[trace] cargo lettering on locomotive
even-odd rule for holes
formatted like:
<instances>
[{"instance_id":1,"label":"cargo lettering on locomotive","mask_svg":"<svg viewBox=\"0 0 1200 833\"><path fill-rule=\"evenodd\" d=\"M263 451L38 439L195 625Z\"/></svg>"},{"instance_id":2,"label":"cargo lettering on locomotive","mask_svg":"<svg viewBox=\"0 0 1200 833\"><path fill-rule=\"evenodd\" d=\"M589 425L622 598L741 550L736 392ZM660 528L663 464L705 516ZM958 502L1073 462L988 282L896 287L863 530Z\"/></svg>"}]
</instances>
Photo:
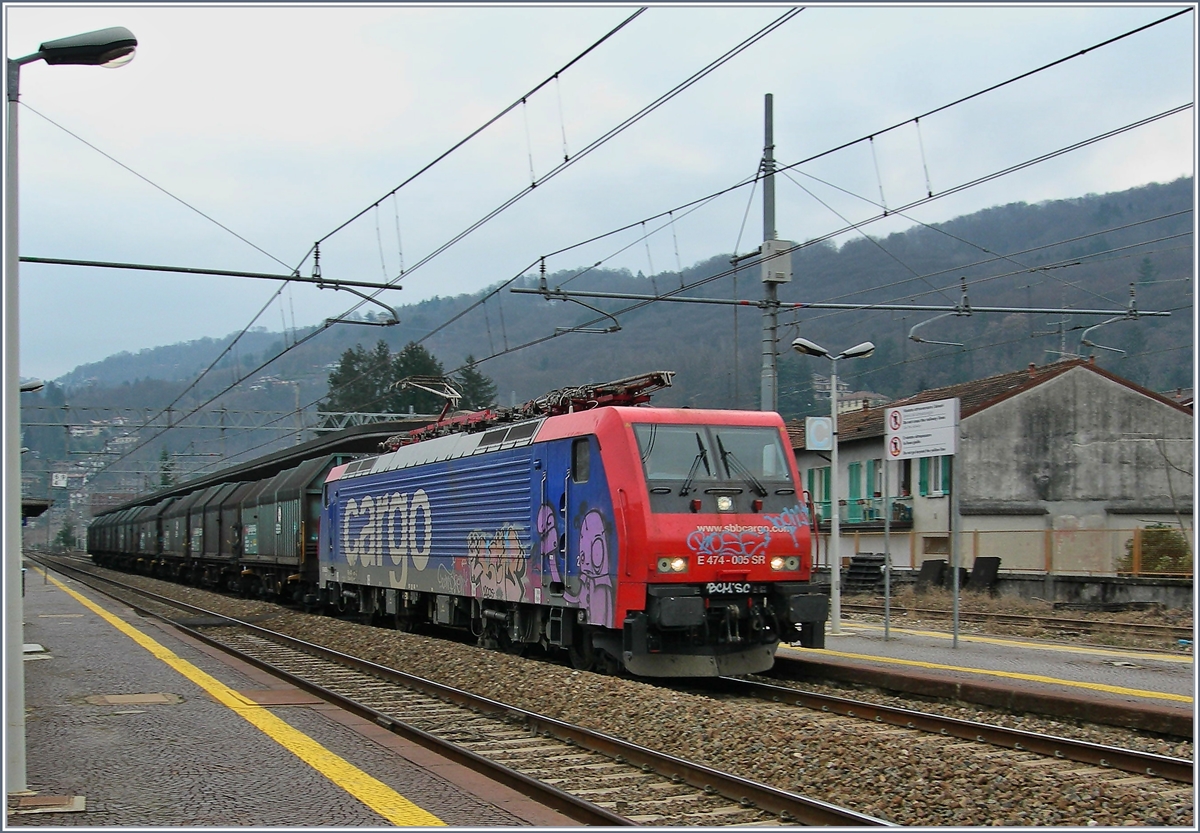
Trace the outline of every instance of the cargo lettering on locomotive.
<instances>
[{"instance_id":1,"label":"cargo lettering on locomotive","mask_svg":"<svg viewBox=\"0 0 1200 833\"><path fill-rule=\"evenodd\" d=\"M418 489L410 499L408 494L396 492L347 500L342 512L341 550L348 565L383 566L385 556L393 565L402 567L402 575L406 572L410 557L415 570L421 571L427 568L433 540L432 508L425 490Z\"/></svg>"}]
</instances>

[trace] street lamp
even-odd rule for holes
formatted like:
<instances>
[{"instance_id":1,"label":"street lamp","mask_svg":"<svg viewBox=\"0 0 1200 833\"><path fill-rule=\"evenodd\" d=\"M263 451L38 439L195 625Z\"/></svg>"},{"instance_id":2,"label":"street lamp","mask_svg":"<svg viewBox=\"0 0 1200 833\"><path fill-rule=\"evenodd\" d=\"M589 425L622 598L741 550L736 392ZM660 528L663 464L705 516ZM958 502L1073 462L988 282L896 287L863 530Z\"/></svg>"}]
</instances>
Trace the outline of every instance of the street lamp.
<instances>
[{"instance_id":1,"label":"street lamp","mask_svg":"<svg viewBox=\"0 0 1200 833\"><path fill-rule=\"evenodd\" d=\"M3 479L6 635L5 654L6 676L6 789L9 794L26 791L24 666L23 662L23 619L21 535L21 489L19 394L22 389L19 378L18 205L18 109L20 66L40 60L52 65L66 64L117 67L131 61L138 42L125 27L115 27L42 43L36 53L17 59L7 59L7 123L5 176L3 389L5 475Z\"/></svg>"},{"instance_id":2,"label":"street lamp","mask_svg":"<svg viewBox=\"0 0 1200 833\"><path fill-rule=\"evenodd\" d=\"M840 564L840 537L838 456L837 363L839 359L866 357L872 354L875 348L872 342L867 341L850 348L837 355L831 355L828 350L805 338L796 338L792 343L793 349L802 354L827 358L832 364L830 381L832 429L830 493L831 513L830 556L831 578L831 634L841 634Z\"/></svg>"}]
</instances>

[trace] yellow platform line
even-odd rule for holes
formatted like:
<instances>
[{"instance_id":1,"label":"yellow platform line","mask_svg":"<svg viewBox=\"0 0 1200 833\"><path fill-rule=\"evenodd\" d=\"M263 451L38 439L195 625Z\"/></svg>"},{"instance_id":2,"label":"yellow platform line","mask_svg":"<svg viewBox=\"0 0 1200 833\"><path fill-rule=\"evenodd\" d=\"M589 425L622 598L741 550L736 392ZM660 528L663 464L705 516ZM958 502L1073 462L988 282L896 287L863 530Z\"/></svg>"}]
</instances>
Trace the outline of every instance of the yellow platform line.
<instances>
[{"instance_id":1,"label":"yellow platform line","mask_svg":"<svg viewBox=\"0 0 1200 833\"><path fill-rule=\"evenodd\" d=\"M1164 692L1155 692L1096 683L1066 680L1038 675L965 667L903 659L836 651L827 649L817 649L818 654L860 660L864 660L929 669L953 671L972 674L1013 679L1094 690L1115 694L1142 698L1167 700L1192 704L1194 697Z\"/></svg>"},{"instance_id":2,"label":"yellow platform line","mask_svg":"<svg viewBox=\"0 0 1200 833\"><path fill-rule=\"evenodd\" d=\"M341 788L394 825L412 827L445 826L445 822L417 806L401 795L277 717L267 709L247 699L140 631L51 576L46 576L50 581L163 662L200 687L218 701Z\"/></svg>"},{"instance_id":3,"label":"yellow platform line","mask_svg":"<svg viewBox=\"0 0 1200 833\"><path fill-rule=\"evenodd\" d=\"M1140 651L1129 651L1113 648L1052 644L960 633L958 640L1036 650L1114 657L1125 659L1135 659L1191 665L1194 661L1193 657L1188 655ZM925 631L893 627L889 630L900 633L951 640L954 635L943 631ZM854 630L870 630L883 632L885 627L871 624L855 623L849 627Z\"/></svg>"}]
</instances>

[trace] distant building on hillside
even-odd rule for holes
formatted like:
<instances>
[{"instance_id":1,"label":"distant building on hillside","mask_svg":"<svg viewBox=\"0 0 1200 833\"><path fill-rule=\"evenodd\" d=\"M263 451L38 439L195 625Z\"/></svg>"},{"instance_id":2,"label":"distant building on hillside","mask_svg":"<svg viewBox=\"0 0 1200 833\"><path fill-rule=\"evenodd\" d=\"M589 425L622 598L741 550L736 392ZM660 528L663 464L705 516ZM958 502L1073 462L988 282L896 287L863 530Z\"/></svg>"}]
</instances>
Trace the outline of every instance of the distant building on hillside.
<instances>
[{"instance_id":1,"label":"distant building on hillside","mask_svg":"<svg viewBox=\"0 0 1200 833\"><path fill-rule=\"evenodd\" d=\"M867 391L852 391L843 395L839 390L838 409L839 414L847 412L879 407L888 403L891 399L883 394Z\"/></svg>"},{"instance_id":2,"label":"distant building on hillside","mask_svg":"<svg viewBox=\"0 0 1200 833\"><path fill-rule=\"evenodd\" d=\"M812 376L812 384L813 390L818 399L830 400L831 377L813 373ZM838 379L838 393L839 399L849 392L849 383L843 378Z\"/></svg>"},{"instance_id":3,"label":"distant building on hillside","mask_svg":"<svg viewBox=\"0 0 1200 833\"><path fill-rule=\"evenodd\" d=\"M136 499L137 493L130 491L124 492L95 492L91 494L90 503L90 516L96 516Z\"/></svg>"}]
</instances>

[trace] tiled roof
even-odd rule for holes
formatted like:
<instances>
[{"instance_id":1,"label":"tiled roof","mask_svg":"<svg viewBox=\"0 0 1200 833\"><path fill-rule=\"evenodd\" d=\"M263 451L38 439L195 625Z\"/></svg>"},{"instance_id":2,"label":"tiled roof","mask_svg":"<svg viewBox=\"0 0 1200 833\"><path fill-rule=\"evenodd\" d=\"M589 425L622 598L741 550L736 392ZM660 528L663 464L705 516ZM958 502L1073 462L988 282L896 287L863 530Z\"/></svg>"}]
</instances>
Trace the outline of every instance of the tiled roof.
<instances>
[{"instance_id":1,"label":"tiled roof","mask_svg":"<svg viewBox=\"0 0 1200 833\"><path fill-rule=\"evenodd\" d=\"M1098 367L1088 359L1066 359L1042 366L1030 365L1027 369L923 391L911 396L893 401L884 406L843 413L838 418L839 443L885 435L884 416L888 408L952 398L960 399L960 418L964 418L1017 394L1037 386L1076 367L1083 367L1150 397L1181 410L1189 410L1170 398L1148 390ZM805 426L802 420L794 420L786 425L793 449L804 449Z\"/></svg>"}]
</instances>

